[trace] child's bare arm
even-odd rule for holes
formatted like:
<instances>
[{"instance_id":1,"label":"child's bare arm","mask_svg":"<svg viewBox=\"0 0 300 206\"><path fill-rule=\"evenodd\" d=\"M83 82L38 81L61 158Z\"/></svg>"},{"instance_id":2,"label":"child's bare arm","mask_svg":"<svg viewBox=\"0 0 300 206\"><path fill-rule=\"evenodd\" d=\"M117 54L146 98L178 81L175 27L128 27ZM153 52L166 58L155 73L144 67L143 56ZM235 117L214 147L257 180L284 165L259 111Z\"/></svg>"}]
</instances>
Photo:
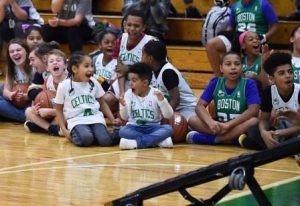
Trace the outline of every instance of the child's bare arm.
<instances>
[{"instance_id":1,"label":"child's bare arm","mask_svg":"<svg viewBox=\"0 0 300 206\"><path fill-rule=\"evenodd\" d=\"M118 59L116 67L116 70L115 70L117 73L119 86L120 94L124 94L125 92L125 86L126 76L128 72L128 67L122 63L123 62L119 59Z\"/></svg>"},{"instance_id":2,"label":"child's bare arm","mask_svg":"<svg viewBox=\"0 0 300 206\"><path fill-rule=\"evenodd\" d=\"M103 97L99 98L98 100L100 104L100 108L101 110L108 119L113 123L114 123L114 119L115 119L109 107Z\"/></svg>"},{"instance_id":3,"label":"child's bare arm","mask_svg":"<svg viewBox=\"0 0 300 206\"><path fill-rule=\"evenodd\" d=\"M230 129L248 120L253 117L257 117L259 112L259 105L257 104L252 104L254 105L249 105L247 109L241 114L235 118L231 120L226 123L228 127L228 129Z\"/></svg>"},{"instance_id":4,"label":"child's bare arm","mask_svg":"<svg viewBox=\"0 0 300 206\"><path fill-rule=\"evenodd\" d=\"M261 136L265 143L268 148L272 147L277 144L278 144L278 141L274 138L273 137L273 131L270 131L270 123L271 113L263 112L261 112L259 120L259 131L260 129Z\"/></svg>"},{"instance_id":5,"label":"child's bare arm","mask_svg":"<svg viewBox=\"0 0 300 206\"><path fill-rule=\"evenodd\" d=\"M153 93L156 95L156 96L158 100L158 104L161 110L162 115L163 117L169 119L167 118L171 118L174 112L172 107L171 106L168 102L167 99L165 99L163 95L160 91L157 91Z\"/></svg>"},{"instance_id":6,"label":"child's bare arm","mask_svg":"<svg viewBox=\"0 0 300 206\"><path fill-rule=\"evenodd\" d=\"M52 108L42 108L38 109L38 111L39 115L43 118L50 117L55 117L56 115L56 110Z\"/></svg>"},{"instance_id":7,"label":"child's bare arm","mask_svg":"<svg viewBox=\"0 0 300 206\"><path fill-rule=\"evenodd\" d=\"M274 130L274 134L273 137L275 138L279 138L284 136L288 136L296 134L299 134L300 132L300 125L298 125L288 128L283 129L279 129L275 131Z\"/></svg>"},{"instance_id":8,"label":"child's bare arm","mask_svg":"<svg viewBox=\"0 0 300 206\"><path fill-rule=\"evenodd\" d=\"M208 112L206 108L208 104L207 102L201 99L200 99L197 104L196 109L196 113L199 119L200 119L208 125L211 131L215 134L217 134L220 130L220 126L219 122L215 121Z\"/></svg>"},{"instance_id":9,"label":"child's bare arm","mask_svg":"<svg viewBox=\"0 0 300 206\"><path fill-rule=\"evenodd\" d=\"M63 104L55 104L56 114L57 121L64 135L67 139L71 141L71 138L69 130L66 127L65 118L63 112Z\"/></svg>"},{"instance_id":10,"label":"child's bare arm","mask_svg":"<svg viewBox=\"0 0 300 206\"><path fill-rule=\"evenodd\" d=\"M296 110L298 111L288 110L280 110L278 113L278 119L282 119L287 120L293 124L296 125L300 125L300 109Z\"/></svg>"},{"instance_id":11,"label":"child's bare arm","mask_svg":"<svg viewBox=\"0 0 300 206\"><path fill-rule=\"evenodd\" d=\"M169 102L173 109L174 111L177 108L180 102L180 96L179 89L178 87L174 87L174 88L168 91L170 96L170 100L171 98L170 102Z\"/></svg>"}]
</instances>

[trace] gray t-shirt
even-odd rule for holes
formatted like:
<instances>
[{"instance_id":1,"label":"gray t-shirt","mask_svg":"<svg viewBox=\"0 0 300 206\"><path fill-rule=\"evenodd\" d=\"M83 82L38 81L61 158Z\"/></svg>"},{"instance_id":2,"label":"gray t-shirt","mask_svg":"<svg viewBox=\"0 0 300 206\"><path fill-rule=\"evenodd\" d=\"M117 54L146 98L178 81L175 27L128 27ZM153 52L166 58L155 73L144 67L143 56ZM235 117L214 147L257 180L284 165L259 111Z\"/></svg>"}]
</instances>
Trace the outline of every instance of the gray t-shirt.
<instances>
[{"instance_id":1,"label":"gray t-shirt","mask_svg":"<svg viewBox=\"0 0 300 206\"><path fill-rule=\"evenodd\" d=\"M94 27L95 23L93 18L92 15L92 1L90 0L64 0L63 6L61 11L58 13L58 17L62 19L71 19L75 17L77 15L84 15L88 23L91 28Z\"/></svg>"}]
</instances>

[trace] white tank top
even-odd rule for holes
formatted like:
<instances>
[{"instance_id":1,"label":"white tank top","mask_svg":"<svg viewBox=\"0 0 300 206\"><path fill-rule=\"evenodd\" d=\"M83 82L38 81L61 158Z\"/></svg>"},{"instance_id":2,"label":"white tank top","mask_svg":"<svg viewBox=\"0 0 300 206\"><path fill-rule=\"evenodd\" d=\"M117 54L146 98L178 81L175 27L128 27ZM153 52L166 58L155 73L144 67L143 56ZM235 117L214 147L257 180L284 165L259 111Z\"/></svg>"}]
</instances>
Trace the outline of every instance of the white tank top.
<instances>
[{"instance_id":1,"label":"white tank top","mask_svg":"<svg viewBox=\"0 0 300 206\"><path fill-rule=\"evenodd\" d=\"M135 47L130 50L127 50L128 33L123 33L122 36L120 47L119 56L120 60L126 65L131 65L135 63L141 62L142 54L142 50L144 46L147 42L151 40L155 40L155 37L148 35L145 34L143 38L141 40Z\"/></svg>"},{"instance_id":2,"label":"white tank top","mask_svg":"<svg viewBox=\"0 0 300 206\"><path fill-rule=\"evenodd\" d=\"M168 91L166 87L163 82L162 77L163 72L167 69L171 69L177 74L179 79L179 83L178 87L180 96L180 102L176 111L187 107L196 106L197 100L192 90L185 79L184 79L182 75L172 64L168 63L166 63L162 68L157 78L156 78L154 74L153 75L151 85L154 87L159 89L164 95L168 100L170 100L170 96Z\"/></svg>"},{"instance_id":3,"label":"white tank top","mask_svg":"<svg viewBox=\"0 0 300 206\"><path fill-rule=\"evenodd\" d=\"M294 83L294 91L291 97L287 102L283 101L283 100L279 94L276 86L274 85L271 86L272 105L275 112L278 110L288 110L286 109L297 111L299 108L299 104L298 99L300 88L300 84Z\"/></svg>"}]
</instances>

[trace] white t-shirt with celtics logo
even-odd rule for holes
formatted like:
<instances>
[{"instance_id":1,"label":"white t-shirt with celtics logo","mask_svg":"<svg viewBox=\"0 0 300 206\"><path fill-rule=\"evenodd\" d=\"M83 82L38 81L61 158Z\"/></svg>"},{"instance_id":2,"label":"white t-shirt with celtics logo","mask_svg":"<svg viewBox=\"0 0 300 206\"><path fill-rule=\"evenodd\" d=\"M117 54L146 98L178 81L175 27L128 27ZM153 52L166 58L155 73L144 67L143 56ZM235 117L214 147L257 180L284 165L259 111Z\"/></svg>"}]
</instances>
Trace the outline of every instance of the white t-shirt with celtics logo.
<instances>
[{"instance_id":1,"label":"white t-shirt with celtics logo","mask_svg":"<svg viewBox=\"0 0 300 206\"><path fill-rule=\"evenodd\" d=\"M98 55L95 61L94 66L95 72L95 76L97 77L101 76L102 77L108 82L116 78L116 74L115 69L116 69L117 61L116 59L112 59L110 62L105 65L103 65L103 60L104 54L102 53Z\"/></svg>"},{"instance_id":2,"label":"white t-shirt with celtics logo","mask_svg":"<svg viewBox=\"0 0 300 206\"><path fill-rule=\"evenodd\" d=\"M124 97L127 106L128 116L129 116L127 125L128 124L139 125L147 125L160 124L161 118L162 118L161 113L157 97L154 93L159 90L151 87L151 88L147 96L143 97L138 96L133 93L131 89L127 90Z\"/></svg>"},{"instance_id":3,"label":"white t-shirt with celtics logo","mask_svg":"<svg viewBox=\"0 0 300 206\"><path fill-rule=\"evenodd\" d=\"M102 97L105 93L101 85L97 81L93 76L91 79L94 84L93 89L89 82L76 82L72 81L72 85L73 91L71 91L71 79L67 79L60 83L58 87L56 96L54 102L57 104L63 104L64 106L63 110L65 118L67 122L67 128L71 131L75 125L84 124L86 125L89 124L101 123L106 126L106 124L103 113L99 110L100 108L100 103L95 99Z\"/></svg>"}]
</instances>

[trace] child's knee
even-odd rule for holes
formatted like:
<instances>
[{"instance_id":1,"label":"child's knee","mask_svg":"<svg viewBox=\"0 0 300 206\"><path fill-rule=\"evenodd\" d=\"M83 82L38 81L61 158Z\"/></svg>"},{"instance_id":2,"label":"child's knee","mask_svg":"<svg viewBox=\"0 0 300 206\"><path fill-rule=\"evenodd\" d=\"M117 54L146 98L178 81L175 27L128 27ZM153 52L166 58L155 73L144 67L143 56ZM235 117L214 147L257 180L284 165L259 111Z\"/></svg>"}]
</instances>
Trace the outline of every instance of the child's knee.
<instances>
[{"instance_id":1,"label":"child's knee","mask_svg":"<svg viewBox=\"0 0 300 206\"><path fill-rule=\"evenodd\" d=\"M259 120L257 117L253 117L249 119L248 122L249 126L253 126L257 124L258 124Z\"/></svg>"},{"instance_id":2,"label":"child's knee","mask_svg":"<svg viewBox=\"0 0 300 206\"><path fill-rule=\"evenodd\" d=\"M73 144L77 146L82 147L90 146L92 145L94 141L94 137L90 134L83 135L78 133L78 132L75 131L77 130L73 130L71 134Z\"/></svg>"},{"instance_id":3,"label":"child's knee","mask_svg":"<svg viewBox=\"0 0 300 206\"><path fill-rule=\"evenodd\" d=\"M107 136L103 136L100 138L98 138L98 142L100 146L112 146L113 144L113 138L109 135Z\"/></svg>"},{"instance_id":4,"label":"child's knee","mask_svg":"<svg viewBox=\"0 0 300 206\"><path fill-rule=\"evenodd\" d=\"M33 107L28 107L27 109L26 107L25 114L25 115L27 118L32 116L33 109L31 108Z\"/></svg>"}]
</instances>

